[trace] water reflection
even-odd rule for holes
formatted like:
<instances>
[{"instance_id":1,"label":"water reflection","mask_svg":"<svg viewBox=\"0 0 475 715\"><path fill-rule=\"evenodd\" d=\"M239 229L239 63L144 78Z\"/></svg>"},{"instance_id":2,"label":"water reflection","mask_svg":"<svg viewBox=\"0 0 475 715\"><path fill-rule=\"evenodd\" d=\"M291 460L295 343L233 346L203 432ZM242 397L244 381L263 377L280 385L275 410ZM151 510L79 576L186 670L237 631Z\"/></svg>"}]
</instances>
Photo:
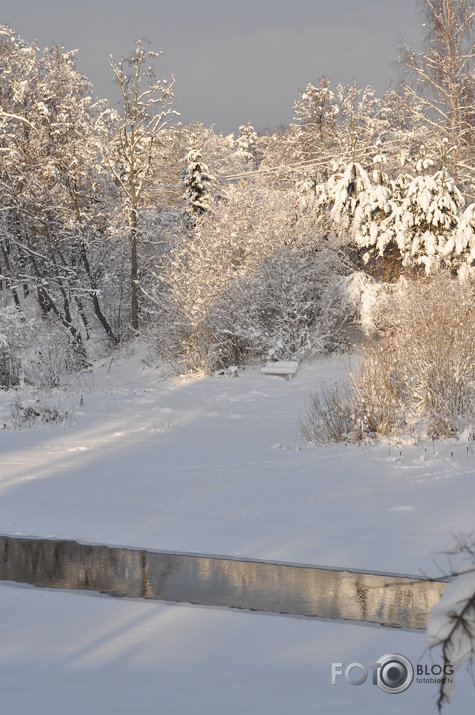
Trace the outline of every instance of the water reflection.
<instances>
[{"instance_id":1,"label":"water reflection","mask_svg":"<svg viewBox=\"0 0 475 715\"><path fill-rule=\"evenodd\" d=\"M0 579L27 583L45 587L89 590L124 596L216 606L224 606L268 612L315 617L345 619L418 629L425 628L430 608L438 601L446 586L445 582L282 564L159 552L80 544L74 541L32 539L0 536Z\"/></svg>"}]
</instances>

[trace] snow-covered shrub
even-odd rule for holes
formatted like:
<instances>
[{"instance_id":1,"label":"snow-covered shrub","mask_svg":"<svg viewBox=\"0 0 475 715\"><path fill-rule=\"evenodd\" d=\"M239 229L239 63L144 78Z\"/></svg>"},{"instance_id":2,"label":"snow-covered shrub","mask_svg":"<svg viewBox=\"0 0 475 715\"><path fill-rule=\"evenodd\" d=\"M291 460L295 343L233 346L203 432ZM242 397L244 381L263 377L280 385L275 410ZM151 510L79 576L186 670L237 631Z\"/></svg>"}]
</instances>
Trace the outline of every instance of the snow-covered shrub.
<instances>
[{"instance_id":1,"label":"snow-covered shrub","mask_svg":"<svg viewBox=\"0 0 475 715\"><path fill-rule=\"evenodd\" d=\"M34 343L28 347L22 358L22 366L25 382L42 387L58 387L62 381L62 375L84 369L84 362L77 353L67 333L53 321L45 321L41 320L37 329Z\"/></svg>"},{"instance_id":2,"label":"snow-covered shrub","mask_svg":"<svg viewBox=\"0 0 475 715\"><path fill-rule=\"evenodd\" d=\"M332 388L324 384L321 394L315 393L311 394L306 417L301 426L301 434L305 442L313 444L321 444L344 441L356 444L366 437L385 436L394 432L401 433L405 427L405 400L407 396L407 387L396 372L391 372L396 356L395 351L379 342L364 349L360 361L358 377L352 375L341 387L336 385Z\"/></svg>"},{"instance_id":3,"label":"snow-covered shrub","mask_svg":"<svg viewBox=\"0 0 475 715\"><path fill-rule=\"evenodd\" d=\"M15 387L23 381L28 384L45 387L59 386L62 373L79 369L84 365L78 356L68 331L53 319L43 318L35 301L24 301L23 309L12 305L2 305L0 312L0 387L8 388Z\"/></svg>"},{"instance_id":4,"label":"snow-covered shrub","mask_svg":"<svg viewBox=\"0 0 475 715\"><path fill-rule=\"evenodd\" d=\"M432 608L427 629L427 638L431 648L441 648L443 673L449 667L456 669L465 663L469 669L475 665L475 535L457 536L449 549L452 565L454 557L460 562L456 568L452 567L449 576L452 580L438 603ZM441 712L443 705L451 701L455 691L454 683L448 683L441 679L437 703L438 711Z\"/></svg>"},{"instance_id":5,"label":"snow-covered shrub","mask_svg":"<svg viewBox=\"0 0 475 715\"><path fill-rule=\"evenodd\" d=\"M359 442L364 436L362 428L361 411L353 387L350 382L346 382L342 385L330 386L323 384L320 392L311 394L307 404L306 416L300 425L300 437L309 444L320 445L343 442Z\"/></svg>"},{"instance_id":6,"label":"snow-covered shrub","mask_svg":"<svg viewBox=\"0 0 475 715\"><path fill-rule=\"evenodd\" d=\"M40 426L45 426L66 425L71 416L71 410L62 408L61 404L57 401L46 400L38 395L31 398L22 398L16 394L11 403L10 409L11 413L11 428L17 431L27 429L31 429Z\"/></svg>"},{"instance_id":7,"label":"snow-covered shrub","mask_svg":"<svg viewBox=\"0 0 475 715\"><path fill-rule=\"evenodd\" d=\"M360 354L358 376L351 376L351 386L333 403L333 415L341 422L341 412L352 427L346 430L344 439L355 442L364 434L369 436L399 434L416 428L432 436L456 437L460 429L475 418L475 284L468 281L461 283L444 274L440 274L431 280L422 280L416 283L408 282L405 289L383 294L385 311L383 335L364 346ZM329 420L323 413L332 406L314 397L304 433L309 441L321 442L322 420Z\"/></svg>"},{"instance_id":8,"label":"snow-covered shrub","mask_svg":"<svg viewBox=\"0 0 475 715\"><path fill-rule=\"evenodd\" d=\"M343 278L343 290L355 323L365 336L384 335L394 327L394 313L393 306L403 299L408 290L409 282L403 275L394 283L379 282L363 271L356 271Z\"/></svg>"},{"instance_id":9,"label":"snow-covered shrub","mask_svg":"<svg viewBox=\"0 0 475 715\"><path fill-rule=\"evenodd\" d=\"M0 348L0 389L9 389L18 385L21 381L21 363L18 357L10 354Z\"/></svg>"},{"instance_id":10,"label":"snow-covered shrub","mask_svg":"<svg viewBox=\"0 0 475 715\"><path fill-rule=\"evenodd\" d=\"M290 192L250 189L235 191L217 205L213 214L204 215L196 225L193 237L179 237L158 274L162 281L157 320L166 326L167 338L183 358L187 369L209 371L244 361L247 357L278 358L303 355L333 349L341 340L341 327L348 309L339 286L339 279L346 269L336 252L316 236L312 214L298 214L295 196Z\"/></svg>"},{"instance_id":11,"label":"snow-covered shrub","mask_svg":"<svg viewBox=\"0 0 475 715\"><path fill-rule=\"evenodd\" d=\"M386 284L379 283L373 278L362 271L356 271L344 278L342 286L346 299L354 316L354 320L365 335L370 335L378 330L380 326L380 317L381 311L382 295L388 288Z\"/></svg>"},{"instance_id":12,"label":"snow-covered shrub","mask_svg":"<svg viewBox=\"0 0 475 715\"><path fill-rule=\"evenodd\" d=\"M385 299L386 332L380 340L363 354L360 366L359 388L363 395L368 397L374 393L374 399L378 401L380 392L386 398L385 407L389 414L386 432L408 428L421 421L431 436L456 436L464 421L474 418L475 407L475 283L462 284L445 274L440 274L429 281L407 282L405 289L392 292L391 300Z\"/></svg>"},{"instance_id":13,"label":"snow-covered shrub","mask_svg":"<svg viewBox=\"0 0 475 715\"><path fill-rule=\"evenodd\" d=\"M264 256L247 272L237 276L209 309L205 321L212 345L205 359L210 362L210 367L241 363L249 357L260 357L268 359L297 359L335 350L342 344L344 334L342 328L347 317L347 307L335 276L341 271L341 264L335 253L326 249L311 254L288 247L281 247L278 253Z\"/></svg>"}]
</instances>

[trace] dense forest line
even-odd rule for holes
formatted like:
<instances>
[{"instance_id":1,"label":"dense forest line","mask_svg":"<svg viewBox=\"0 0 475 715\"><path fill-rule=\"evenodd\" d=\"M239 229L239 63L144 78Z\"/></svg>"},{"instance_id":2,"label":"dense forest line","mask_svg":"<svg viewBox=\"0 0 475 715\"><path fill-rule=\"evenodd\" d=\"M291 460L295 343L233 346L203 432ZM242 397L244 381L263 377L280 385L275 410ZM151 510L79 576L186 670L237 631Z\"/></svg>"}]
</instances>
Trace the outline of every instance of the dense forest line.
<instances>
[{"instance_id":1,"label":"dense forest line","mask_svg":"<svg viewBox=\"0 0 475 715\"><path fill-rule=\"evenodd\" d=\"M473 19L468 5L462 1L426 4L428 33L420 54L405 48L401 59L408 77L377 98L371 87L332 85L323 75L307 85L294 101L294 121L287 127L258 134L250 124L240 126L237 135L223 135L201 124L182 125L174 108L175 79L159 79L160 56L139 40L132 55L110 63L122 98L119 111L95 97L92 85L76 69L76 54L57 46L45 50L23 41L16 31L2 26L0 33L0 372L1 385L55 383L62 370L81 369L120 344L141 334L181 370L213 370L251 359L297 358L336 349L349 339L349 326L361 319L362 296L368 286L394 284L401 278L432 276L443 269L463 282L473 282L475 259L475 221L473 153L474 81L471 68Z\"/></svg>"}]
</instances>

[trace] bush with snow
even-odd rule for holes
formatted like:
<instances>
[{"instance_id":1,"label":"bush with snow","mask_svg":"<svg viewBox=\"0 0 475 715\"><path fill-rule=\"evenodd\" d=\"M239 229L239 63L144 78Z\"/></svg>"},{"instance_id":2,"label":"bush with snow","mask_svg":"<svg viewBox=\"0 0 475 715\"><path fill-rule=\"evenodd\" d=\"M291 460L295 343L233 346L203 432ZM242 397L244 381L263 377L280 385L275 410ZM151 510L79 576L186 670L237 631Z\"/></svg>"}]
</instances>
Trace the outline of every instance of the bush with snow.
<instances>
[{"instance_id":1,"label":"bush with snow","mask_svg":"<svg viewBox=\"0 0 475 715\"><path fill-rule=\"evenodd\" d=\"M241 274L231 281L228 287L209 308L206 323L212 342L212 349L206 354L212 365L220 366L233 363L241 363L250 357L260 357L270 360L300 359L336 350L342 343L347 312L344 296L335 277L341 272L342 266L335 253L326 249L310 254L304 251L283 246L274 254L262 256L247 272Z\"/></svg>"},{"instance_id":2,"label":"bush with snow","mask_svg":"<svg viewBox=\"0 0 475 715\"><path fill-rule=\"evenodd\" d=\"M249 188L244 191L233 191L216 208L214 213L203 216L196 226L193 238L183 237L176 242L161 271L161 293L157 299L158 309L157 323L173 327L166 337L183 358L187 369L209 371L232 364L240 364L249 357L266 359L300 357L335 348L342 340L342 326L347 316L348 307L339 285L340 277L346 270L337 253L316 236L312 216L296 212L296 199L293 194Z\"/></svg>"},{"instance_id":3,"label":"bush with snow","mask_svg":"<svg viewBox=\"0 0 475 715\"><path fill-rule=\"evenodd\" d=\"M34 300L29 300L22 309L12 305L0 305L0 388L11 388L23 383L51 388L60 384L62 374L83 367L83 362L78 356L68 331L51 318L44 318Z\"/></svg>"},{"instance_id":4,"label":"bush with snow","mask_svg":"<svg viewBox=\"0 0 475 715\"><path fill-rule=\"evenodd\" d=\"M11 417L10 422L5 424L3 428L10 428L17 431L37 428L41 426L47 426L51 427L59 425L66 426L70 421L72 414L71 410L63 408L60 401L51 399L39 394L29 397L25 396L21 397L15 393L10 406Z\"/></svg>"},{"instance_id":5,"label":"bush with snow","mask_svg":"<svg viewBox=\"0 0 475 715\"><path fill-rule=\"evenodd\" d=\"M388 290L387 286L378 282L373 278L362 271L356 271L345 277L342 286L345 296L354 316L355 321L365 335L370 335L379 330L381 322L381 315L382 294Z\"/></svg>"},{"instance_id":6,"label":"bush with snow","mask_svg":"<svg viewBox=\"0 0 475 715\"><path fill-rule=\"evenodd\" d=\"M364 345L360 354L358 376L351 375L347 386L338 392L325 391L322 397L315 395L311 397L308 417L303 429L304 437L311 442L348 440L357 442L365 436L391 435L417 431L433 437L454 437L475 419L475 283L468 281L461 283L444 274L440 274L431 280L407 282L403 290L382 293L384 310L380 311L382 321L378 326L382 335ZM334 421L339 429L330 427Z\"/></svg>"}]
</instances>

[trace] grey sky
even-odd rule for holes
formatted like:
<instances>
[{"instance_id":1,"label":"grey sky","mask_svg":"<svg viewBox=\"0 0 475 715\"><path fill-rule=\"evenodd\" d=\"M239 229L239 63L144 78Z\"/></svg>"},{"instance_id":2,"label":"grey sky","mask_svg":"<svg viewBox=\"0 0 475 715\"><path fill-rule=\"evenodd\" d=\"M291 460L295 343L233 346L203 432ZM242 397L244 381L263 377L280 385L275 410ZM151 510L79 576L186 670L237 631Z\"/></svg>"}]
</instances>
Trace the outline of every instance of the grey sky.
<instances>
[{"instance_id":1,"label":"grey sky","mask_svg":"<svg viewBox=\"0 0 475 715\"><path fill-rule=\"evenodd\" d=\"M18 0L8 3L3 0L0 22L17 28L26 41L37 40L40 45L59 43L70 49L79 48L78 66L94 84L97 95L113 98L115 92L107 59L110 52L116 58L128 53L137 37L148 37L154 49L162 49L166 54L160 61L165 77L173 71L176 77L175 98L182 121L199 120L226 132L249 120L258 129L288 123L292 116L292 103L299 90L323 72L330 77L333 85L355 79L361 84L372 84L379 93L385 89L387 80L396 74L394 64L402 39L415 44L419 37L414 0L241 0L237 1L200 0Z\"/></svg>"}]
</instances>

